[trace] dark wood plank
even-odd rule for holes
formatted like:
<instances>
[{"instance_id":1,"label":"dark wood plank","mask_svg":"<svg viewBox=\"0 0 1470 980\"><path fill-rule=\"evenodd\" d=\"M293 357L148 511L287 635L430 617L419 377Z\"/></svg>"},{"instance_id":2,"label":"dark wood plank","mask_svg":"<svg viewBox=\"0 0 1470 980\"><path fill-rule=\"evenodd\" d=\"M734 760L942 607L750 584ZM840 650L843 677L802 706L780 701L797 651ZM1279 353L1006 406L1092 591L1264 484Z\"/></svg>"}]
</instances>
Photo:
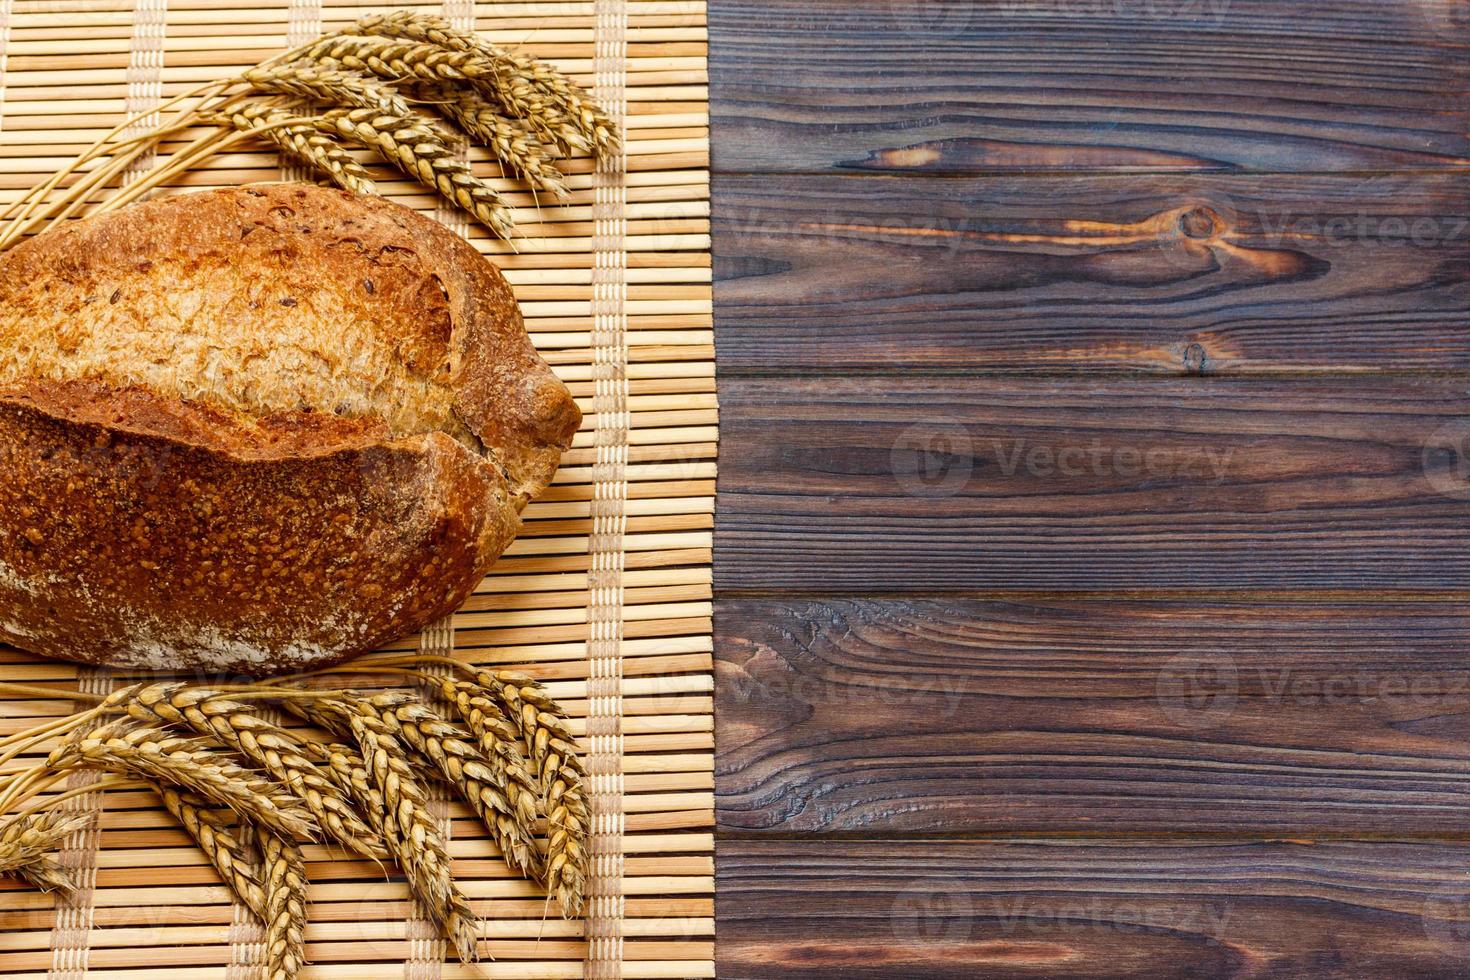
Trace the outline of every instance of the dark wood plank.
<instances>
[{"instance_id":1,"label":"dark wood plank","mask_svg":"<svg viewBox=\"0 0 1470 980\"><path fill-rule=\"evenodd\" d=\"M1284 175L1271 177L1169 176L949 179L902 177L764 176L717 178L713 205L718 353L722 378L734 372L776 374L838 369L1017 372L1122 370L1173 373L1470 369L1470 175L1362 177Z\"/></svg>"},{"instance_id":2,"label":"dark wood plank","mask_svg":"<svg viewBox=\"0 0 1470 980\"><path fill-rule=\"evenodd\" d=\"M1464 166L1470 153L1466 72L1470 23L1459 0L1005 0L723 0L710 7L713 165L723 172L866 170L934 172L1251 169L1305 172Z\"/></svg>"},{"instance_id":3,"label":"dark wood plank","mask_svg":"<svg viewBox=\"0 0 1470 980\"><path fill-rule=\"evenodd\" d=\"M722 831L880 833L988 833L1205 832L1314 834L1465 832L1470 804L1470 618L1460 604L1292 604L1218 601L1145 602L918 600L829 600L805 602L722 602L717 609L717 822Z\"/></svg>"},{"instance_id":4,"label":"dark wood plank","mask_svg":"<svg viewBox=\"0 0 1470 980\"><path fill-rule=\"evenodd\" d=\"M1357 589L1462 589L1470 586L1470 424L1463 384L1420 379L1269 380L1265 379L1043 380L869 377L856 379L738 380L722 382L722 451L716 526L716 586L727 591L844 594L993 590Z\"/></svg>"},{"instance_id":5,"label":"dark wood plank","mask_svg":"<svg viewBox=\"0 0 1470 980\"><path fill-rule=\"evenodd\" d=\"M1461 978L1470 973L1470 915L1464 883L1470 848L1459 844L1079 842L1029 843L922 841L849 842L839 841L759 842L725 840L717 844L717 975L726 980L795 980L799 978L994 980L1045 978L1232 978L1256 980L1341 980L1345 978Z\"/></svg>"}]
</instances>

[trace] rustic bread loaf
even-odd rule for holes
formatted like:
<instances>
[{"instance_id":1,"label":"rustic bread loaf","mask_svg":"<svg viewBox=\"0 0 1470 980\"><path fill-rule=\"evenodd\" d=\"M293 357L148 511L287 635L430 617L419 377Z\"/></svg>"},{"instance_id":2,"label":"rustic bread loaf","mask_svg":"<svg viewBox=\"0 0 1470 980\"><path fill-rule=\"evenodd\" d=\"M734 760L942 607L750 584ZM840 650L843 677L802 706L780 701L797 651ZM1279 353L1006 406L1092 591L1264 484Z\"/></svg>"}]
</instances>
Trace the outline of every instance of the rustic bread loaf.
<instances>
[{"instance_id":1,"label":"rustic bread loaf","mask_svg":"<svg viewBox=\"0 0 1470 980\"><path fill-rule=\"evenodd\" d=\"M331 663L412 632L460 606L518 531L522 507L548 484L581 419L576 404L530 343L512 293L497 269L464 241L429 219L383 200L308 185L275 184L186 195L141 204L34 238L0 256L0 639L36 653L116 666L261 674Z\"/></svg>"}]
</instances>

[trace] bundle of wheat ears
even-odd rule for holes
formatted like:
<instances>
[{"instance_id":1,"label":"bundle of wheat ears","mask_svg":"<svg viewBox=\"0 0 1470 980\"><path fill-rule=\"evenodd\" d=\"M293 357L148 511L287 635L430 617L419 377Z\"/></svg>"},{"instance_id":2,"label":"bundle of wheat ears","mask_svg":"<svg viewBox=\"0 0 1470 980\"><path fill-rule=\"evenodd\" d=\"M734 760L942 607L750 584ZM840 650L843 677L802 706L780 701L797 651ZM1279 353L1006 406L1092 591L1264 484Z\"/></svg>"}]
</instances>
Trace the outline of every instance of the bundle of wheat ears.
<instances>
[{"instance_id":1,"label":"bundle of wheat ears","mask_svg":"<svg viewBox=\"0 0 1470 980\"><path fill-rule=\"evenodd\" d=\"M507 175L519 177L534 191L564 198L568 187L555 161L580 151L601 158L618 147L621 135L609 117L581 88L557 70L525 54L507 50L433 16L402 11L365 17L351 26L274 57L236 77L185 91L155 109L122 122L70 163L1 212L0 250L69 218L112 210L138 199L211 156L247 140L264 140L347 190L375 194L375 185L352 148L371 151L474 216L500 237L510 238L514 215L495 187L474 174L465 159L465 145L474 141L491 149ZM183 141L156 166L108 197L109 186L132 172L168 141ZM132 131L154 116L162 122L141 135Z\"/></svg>"},{"instance_id":2,"label":"bundle of wheat ears","mask_svg":"<svg viewBox=\"0 0 1470 980\"><path fill-rule=\"evenodd\" d=\"M564 713L536 681L516 673L471 667L450 658L419 656L374 661L371 665L333 671L394 675L428 689L444 714L413 693L315 689L323 675L305 675L259 684L208 686L176 681L132 683L78 714L0 740L0 766L51 745L43 763L8 774L0 788L0 836L0 872L60 893L75 889L68 871L47 853L90 820L61 806L76 795L114 788L149 786L198 844L221 878L265 925L266 980L293 978L303 963L307 881L300 843L321 841L377 862L396 862L414 893L465 963L476 959L480 924L453 876L440 824L428 810L426 785L433 779L446 784L481 818L511 868L541 884L569 919L582 913L590 816L582 792L583 769ZM102 782L58 792L57 786L81 768L107 772ZM0 683L0 689L55 697L56 691ZM291 730L272 719L294 717L308 725Z\"/></svg>"}]
</instances>

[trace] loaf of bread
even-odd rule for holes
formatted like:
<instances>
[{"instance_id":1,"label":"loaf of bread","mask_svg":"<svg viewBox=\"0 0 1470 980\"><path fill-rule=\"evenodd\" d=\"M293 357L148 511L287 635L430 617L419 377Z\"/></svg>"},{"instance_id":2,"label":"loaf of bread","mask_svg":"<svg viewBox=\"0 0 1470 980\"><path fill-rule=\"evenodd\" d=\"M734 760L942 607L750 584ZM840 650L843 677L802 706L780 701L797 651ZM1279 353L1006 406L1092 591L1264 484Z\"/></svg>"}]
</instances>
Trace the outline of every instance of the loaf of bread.
<instances>
[{"instance_id":1,"label":"loaf of bread","mask_svg":"<svg viewBox=\"0 0 1470 980\"><path fill-rule=\"evenodd\" d=\"M304 184L274 184L178 196L137 205L31 239L0 256L0 640L39 654L132 668L265 674L329 664L404 636L460 607L517 532L523 507L548 485L581 420L578 406L531 345L508 283L472 246L431 220L387 201Z\"/></svg>"}]
</instances>

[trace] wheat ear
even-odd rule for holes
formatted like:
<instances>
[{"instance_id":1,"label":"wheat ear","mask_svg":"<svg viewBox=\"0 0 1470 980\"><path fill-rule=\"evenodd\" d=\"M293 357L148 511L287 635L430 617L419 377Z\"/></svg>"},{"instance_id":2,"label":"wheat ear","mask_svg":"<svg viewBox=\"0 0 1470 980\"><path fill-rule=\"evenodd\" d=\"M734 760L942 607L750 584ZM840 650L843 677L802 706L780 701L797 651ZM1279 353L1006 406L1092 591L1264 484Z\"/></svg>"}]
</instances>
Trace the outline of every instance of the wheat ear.
<instances>
[{"instance_id":1,"label":"wheat ear","mask_svg":"<svg viewBox=\"0 0 1470 980\"><path fill-rule=\"evenodd\" d=\"M383 729L382 714L413 699L402 693L330 700L322 699L285 702L284 707L332 733L349 734L361 755L361 771L348 753L338 749L336 770L363 794L366 811L381 813L383 834L394 856L407 875L412 890L447 935L462 962L473 962L477 957L478 921L452 875L447 849L435 819L428 810L427 796L409 764L410 752L399 738Z\"/></svg>"},{"instance_id":2,"label":"wheat ear","mask_svg":"<svg viewBox=\"0 0 1470 980\"><path fill-rule=\"evenodd\" d=\"M91 820L87 814L53 809L14 817L0 825L0 874L34 862L58 847L67 836L86 827Z\"/></svg>"},{"instance_id":3,"label":"wheat ear","mask_svg":"<svg viewBox=\"0 0 1470 980\"><path fill-rule=\"evenodd\" d=\"M530 822L542 813L542 793L535 777L529 770L522 748L520 734L505 717L502 709L480 688L472 683L424 673L424 679L438 685L440 693L479 744L480 752L500 771L520 819Z\"/></svg>"},{"instance_id":4,"label":"wheat ear","mask_svg":"<svg viewBox=\"0 0 1470 980\"><path fill-rule=\"evenodd\" d=\"M478 925L471 908L452 877L447 851L435 820L428 811L426 795L407 762L404 747L396 738L374 730L370 721L378 716L375 710L352 707L350 725L376 789L381 794L398 860L416 883L419 894L427 898L430 911L450 939L462 963L476 960Z\"/></svg>"},{"instance_id":5,"label":"wheat ear","mask_svg":"<svg viewBox=\"0 0 1470 980\"><path fill-rule=\"evenodd\" d=\"M344 70L366 73L393 81L414 80L429 82L468 82L494 88L498 72L496 64L481 53L447 50L434 44L400 41L383 37L329 35L306 50L303 60L325 64Z\"/></svg>"},{"instance_id":6,"label":"wheat ear","mask_svg":"<svg viewBox=\"0 0 1470 980\"><path fill-rule=\"evenodd\" d=\"M230 811L213 807L203 797L169 786L157 786L156 791L164 806L179 822L197 843L219 875L246 907L263 920L267 919L267 908L260 869L252 856L250 847L235 834L229 823Z\"/></svg>"},{"instance_id":7,"label":"wheat ear","mask_svg":"<svg viewBox=\"0 0 1470 980\"><path fill-rule=\"evenodd\" d=\"M467 83L504 107L509 115L526 119L542 137L566 149L589 149L592 142L546 93L501 61L477 50L450 50L429 42L407 41L385 36L339 36L326 38L307 53L315 60L394 79L423 83Z\"/></svg>"},{"instance_id":8,"label":"wheat ear","mask_svg":"<svg viewBox=\"0 0 1470 980\"><path fill-rule=\"evenodd\" d=\"M64 895L70 895L76 892L78 885L75 878L75 874L53 859L46 857L39 857L33 861L6 872L18 876L40 890L47 892L58 892Z\"/></svg>"},{"instance_id":9,"label":"wheat ear","mask_svg":"<svg viewBox=\"0 0 1470 980\"><path fill-rule=\"evenodd\" d=\"M90 821L90 815L54 809L15 817L0 825L0 874L18 877L44 891L57 891L68 895L76 890L76 884L71 873L57 862L47 856L47 852L57 848L68 835L86 827Z\"/></svg>"},{"instance_id":10,"label":"wheat ear","mask_svg":"<svg viewBox=\"0 0 1470 980\"><path fill-rule=\"evenodd\" d=\"M44 892L59 892L65 895L73 894L78 887L73 873L46 854L59 846L65 837L86 827L91 822L88 814L51 810L12 818L0 827L0 874L18 877Z\"/></svg>"},{"instance_id":11,"label":"wheat ear","mask_svg":"<svg viewBox=\"0 0 1470 980\"><path fill-rule=\"evenodd\" d=\"M518 796L513 799L512 775L504 765L489 760L471 736L443 718L425 704L412 702L379 712L376 720L386 732L398 737L430 767L437 768L442 776L471 806L492 835L509 866L527 875L539 877L541 873L539 857L535 842L535 802ZM532 803L528 812L524 802Z\"/></svg>"},{"instance_id":12,"label":"wheat ear","mask_svg":"<svg viewBox=\"0 0 1470 980\"><path fill-rule=\"evenodd\" d=\"M548 888L556 894L567 918L582 912L590 852L586 849L591 816L581 786L586 773L561 708L532 678L508 672L477 671L473 684L458 682L452 703L466 702L477 717L487 719L495 717L487 709L491 703L498 706L521 737L530 769L540 781L543 807L548 823L546 878ZM466 721L475 724L468 715Z\"/></svg>"},{"instance_id":13,"label":"wheat ear","mask_svg":"<svg viewBox=\"0 0 1470 980\"><path fill-rule=\"evenodd\" d=\"M389 14L365 16L345 32L386 37L430 45L464 54L479 54L495 67L498 94L515 116L559 121L567 132L554 134L560 142L589 147L600 155L617 147L621 139L615 124L592 100L584 90L552 66L523 53L506 50L470 32L460 31L440 17L398 10Z\"/></svg>"},{"instance_id":14,"label":"wheat ear","mask_svg":"<svg viewBox=\"0 0 1470 980\"><path fill-rule=\"evenodd\" d=\"M284 64L259 66L246 71L240 78L260 91L292 96L333 105L372 108L393 114L406 115L411 111L406 99L392 88L375 77L351 70L299 61Z\"/></svg>"},{"instance_id":15,"label":"wheat ear","mask_svg":"<svg viewBox=\"0 0 1470 980\"><path fill-rule=\"evenodd\" d=\"M322 131L368 146L412 177L432 188L477 218L502 237L508 237L513 226L513 217L495 190L472 173L434 129L413 116L401 117L369 109L332 110L319 117L317 124Z\"/></svg>"},{"instance_id":16,"label":"wheat ear","mask_svg":"<svg viewBox=\"0 0 1470 980\"><path fill-rule=\"evenodd\" d=\"M203 121L230 126L242 132L252 132L311 167L323 173L338 186L357 193L376 194L377 189L368 171L336 140L309 123L280 125L281 121L298 114L297 110L257 103L238 104L204 116Z\"/></svg>"},{"instance_id":17,"label":"wheat ear","mask_svg":"<svg viewBox=\"0 0 1470 980\"><path fill-rule=\"evenodd\" d=\"M304 803L326 834L351 850L374 861L389 857L382 839L362 821L335 780L325 774L305 755L305 746L291 734L258 714L251 706L215 689L178 683L155 684L139 691L127 704L129 714L140 721L180 725L214 739L264 769Z\"/></svg>"},{"instance_id":18,"label":"wheat ear","mask_svg":"<svg viewBox=\"0 0 1470 980\"><path fill-rule=\"evenodd\" d=\"M259 822L289 838L312 839L320 830L303 803L280 784L240 766L227 755L208 750L198 738L183 738L161 728L134 725L122 719L89 733L74 737L54 750L45 763L50 770L61 771L72 768L99 768L191 790L217 805L231 809L244 818Z\"/></svg>"},{"instance_id":19,"label":"wheat ear","mask_svg":"<svg viewBox=\"0 0 1470 980\"><path fill-rule=\"evenodd\" d=\"M328 772L348 797L358 801L360 805L366 803L371 784L361 753L353 746L338 742L312 742L307 743L308 750L322 764L324 771ZM368 823L377 827L381 834L381 820L374 819L382 815L364 809L364 816Z\"/></svg>"},{"instance_id":20,"label":"wheat ear","mask_svg":"<svg viewBox=\"0 0 1470 980\"><path fill-rule=\"evenodd\" d=\"M474 139L491 148L499 160L537 189L544 190L560 198L569 194L564 176L552 163L552 157L536 139L530 128L521 122L502 115L494 105L474 91L457 91L444 87L426 89L425 94L434 98L438 108Z\"/></svg>"},{"instance_id":21,"label":"wheat ear","mask_svg":"<svg viewBox=\"0 0 1470 980\"><path fill-rule=\"evenodd\" d=\"M265 922L267 959L264 974L265 980L294 980L304 963L304 931L306 924L307 885L304 858L299 847L264 828L255 828L256 838L262 861L265 909L262 917Z\"/></svg>"}]
</instances>

